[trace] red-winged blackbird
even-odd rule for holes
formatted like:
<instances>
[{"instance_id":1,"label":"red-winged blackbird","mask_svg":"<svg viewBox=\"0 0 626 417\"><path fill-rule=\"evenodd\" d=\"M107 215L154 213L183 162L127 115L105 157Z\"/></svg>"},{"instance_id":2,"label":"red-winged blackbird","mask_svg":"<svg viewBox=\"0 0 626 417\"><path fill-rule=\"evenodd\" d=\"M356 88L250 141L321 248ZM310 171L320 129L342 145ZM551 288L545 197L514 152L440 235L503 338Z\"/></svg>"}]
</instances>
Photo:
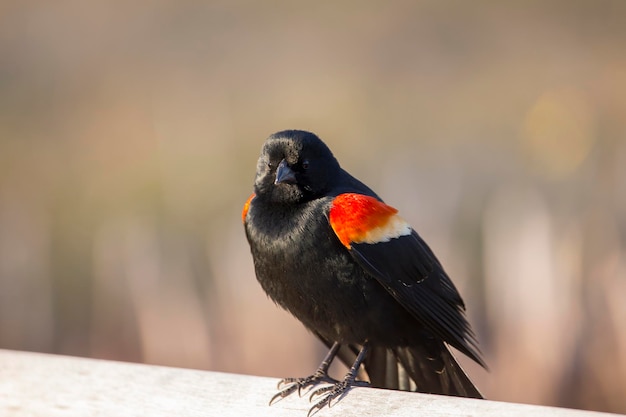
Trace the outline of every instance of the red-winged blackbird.
<instances>
[{"instance_id":1,"label":"red-winged blackbird","mask_svg":"<svg viewBox=\"0 0 626 417\"><path fill-rule=\"evenodd\" d=\"M393 208L385 204L371 189L342 169L328 147L315 135L306 131L288 130L273 134L264 143L258 162L253 194L245 204L242 215L258 281L271 299L290 312L331 349L315 374L304 378L285 378L278 384L285 387L270 402L319 383L332 384L315 390L311 396L324 395L308 412L315 412L346 392L352 386L359 385L479 398L481 394L460 367L446 346L451 345L485 367L475 337L464 315L464 303L454 285L427 244ZM337 356L351 368L342 382L332 379L327 372L331 362Z\"/></svg>"}]
</instances>

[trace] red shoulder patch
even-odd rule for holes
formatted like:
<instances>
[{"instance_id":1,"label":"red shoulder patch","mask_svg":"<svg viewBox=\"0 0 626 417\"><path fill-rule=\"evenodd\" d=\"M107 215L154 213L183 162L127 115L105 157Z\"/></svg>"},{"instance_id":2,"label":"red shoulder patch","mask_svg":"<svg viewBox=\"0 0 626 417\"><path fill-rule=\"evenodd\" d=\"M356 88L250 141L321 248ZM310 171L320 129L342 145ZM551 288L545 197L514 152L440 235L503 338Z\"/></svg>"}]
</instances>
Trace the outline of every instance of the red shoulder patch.
<instances>
[{"instance_id":1,"label":"red shoulder patch","mask_svg":"<svg viewBox=\"0 0 626 417\"><path fill-rule=\"evenodd\" d=\"M375 243L387 241L411 233L411 227L397 214L398 210L370 196L352 193L338 195L333 201L329 215L330 224L342 244L350 250L351 243Z\"/></svg>"},{"instance_id":2,"label":"red shoulder patch","mask_svg":"<svg viewBox=\"0 0 626 417\"><path fill-rule=\"evenodd\" d=\"M255 196L254 192L246 201L244 204L242 212L242 222L245 222L245 219L249 209L250 204L252 200Z\"/></svg>"}]
</instances>

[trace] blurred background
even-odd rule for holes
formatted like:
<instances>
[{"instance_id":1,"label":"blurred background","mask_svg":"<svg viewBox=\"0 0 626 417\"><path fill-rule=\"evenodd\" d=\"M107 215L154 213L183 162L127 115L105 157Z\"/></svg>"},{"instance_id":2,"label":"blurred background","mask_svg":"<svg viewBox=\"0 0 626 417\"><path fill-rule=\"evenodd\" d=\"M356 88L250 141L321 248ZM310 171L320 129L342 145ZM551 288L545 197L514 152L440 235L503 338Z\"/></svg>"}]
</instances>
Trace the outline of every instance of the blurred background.
<instances>
[{"instance_id":1,"label":"blurred background","mask_svg":"<svg viewBox=\"0 0 626 417\"><path fill-rule=\"evenodd\" d=\"M487 372L461 358L473 379L489 399L601 410L626 413L626 4L621 0L476 2L406 1L293 2L289 1L28 1L4 0L0 5L0 347L278 377L310 375L326 351L297 321L274 305L258 287L240 219L242 204L251 193L256 159L266 136L290 127L314 131L328 143L343 166L399 209L435 250L463 295L491 371Z\"/></svg>"}]
</instances>

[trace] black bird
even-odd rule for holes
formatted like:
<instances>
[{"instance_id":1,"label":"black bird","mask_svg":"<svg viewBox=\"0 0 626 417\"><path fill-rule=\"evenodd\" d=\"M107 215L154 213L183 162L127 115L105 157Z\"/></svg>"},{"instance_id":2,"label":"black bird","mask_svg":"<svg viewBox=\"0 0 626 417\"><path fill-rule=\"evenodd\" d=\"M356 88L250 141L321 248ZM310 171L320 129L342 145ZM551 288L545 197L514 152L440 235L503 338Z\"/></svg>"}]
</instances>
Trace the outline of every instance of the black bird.
<instances>
[{"instance_id":1,"label":"black bird","mask_svg":"<svg viewBox=\"0 0 626 417\"><path fill-rule=\"evenodd\" d=\"M304 388L322 383L332 384L314 390L311 397L322 396L308 413L318 411L353 386L370 385L376 387L478 398L483 398L450 352L447 345L454 347L484 367L476 339L464 314L465 306L457 290L430 248L393 207L387 205L371 189L342 169L330 150L316 135L305 131L287 130L273 134L265 141L258 161L253 194L244 205L242 216L259 283L272 300L290 312L331 349L314 375L303 378L284 378L278 388L285 387L270 402ZM336 355L351 368L341 382L328 376L328 368Z\"/></svg>"}]
</instances>

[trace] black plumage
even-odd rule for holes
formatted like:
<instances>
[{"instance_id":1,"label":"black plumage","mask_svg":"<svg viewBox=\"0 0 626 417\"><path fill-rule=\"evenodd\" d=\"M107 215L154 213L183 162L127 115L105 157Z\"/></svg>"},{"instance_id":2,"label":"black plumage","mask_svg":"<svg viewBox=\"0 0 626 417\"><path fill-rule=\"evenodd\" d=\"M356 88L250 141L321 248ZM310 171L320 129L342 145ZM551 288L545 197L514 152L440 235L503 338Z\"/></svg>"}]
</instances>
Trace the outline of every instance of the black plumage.
<instances>
[{"instance_id":1,"label":"black plumage","mask_svg":"<svg viewBox=\"0 0 626 417\"><path fill-rule=\"evenodd\" d=\"M290 312L331 348L327 360L312 377L284 379L285 389L274 397L283 397L303 387L323 382L335 384L313 392L323 396L310 411L318 410L351 386L360 384L356 373L377 387L482 398L445 345L453 346L484 367L475 337L464 315L465 306L454 285L431 250L418 234L393 213L371 189L342 169L327 146L313 133L292 130L275 133L265 141L258 163L253 195L244 208L243 218L258 281L271 299ZM357 213L359 219L331 219L331 211L347 193L354 196L358 211L361 204L385 211L385 215ZM327 367L335 356L354 368L343 381L336 381L327 376ZM345 226L356 237L372 231L372 235L347 242L340 228ZM380 217L380 227L373 221Z\"/></svg>"}]
</instances>

